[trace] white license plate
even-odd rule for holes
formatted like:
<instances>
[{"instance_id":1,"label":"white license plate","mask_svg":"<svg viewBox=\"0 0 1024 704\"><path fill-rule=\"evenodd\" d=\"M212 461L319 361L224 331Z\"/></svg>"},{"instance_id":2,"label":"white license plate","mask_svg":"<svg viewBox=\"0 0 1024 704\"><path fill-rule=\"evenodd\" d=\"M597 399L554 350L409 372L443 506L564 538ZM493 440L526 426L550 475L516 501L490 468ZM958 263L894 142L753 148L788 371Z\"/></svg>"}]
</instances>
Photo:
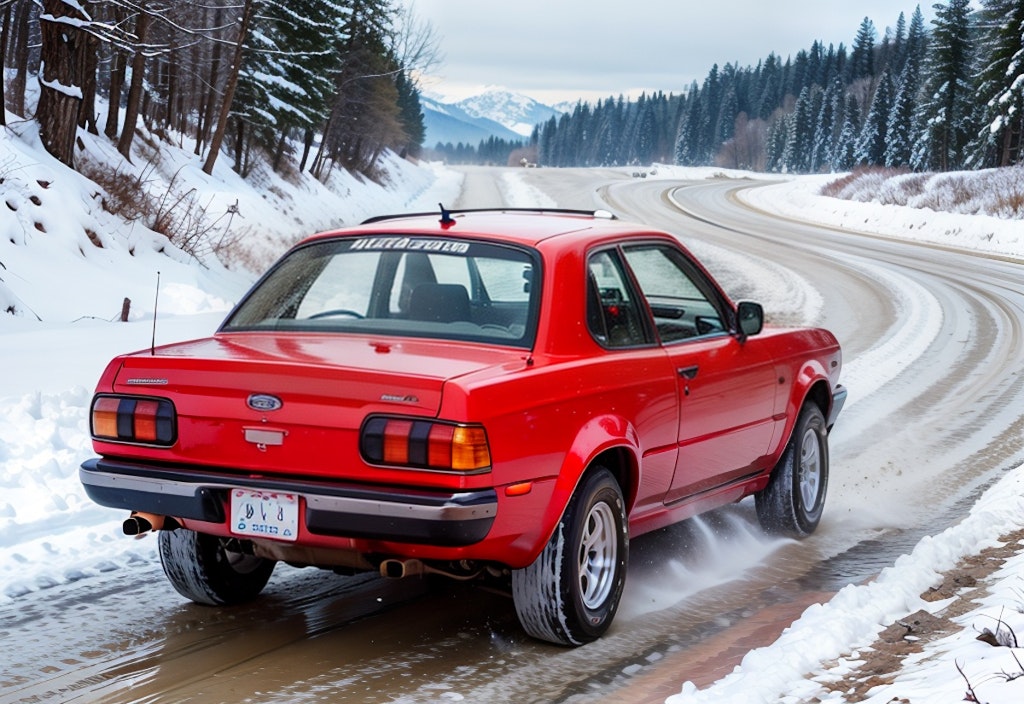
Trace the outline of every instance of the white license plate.
<instances>
[{"instance_id":1,"label":"white license plate","mask_svg":"<svg viewBox=\"0 0 1024 704\"><path fill-rule=\"evenodd\" d=\"M231 497L230 528L233 534L254 537L264 537L290 541L296 540L298 536L298 515L299 503L298 496L294 494L263 492L245 489L231 489Z\"/></svg>"}]
</instances>

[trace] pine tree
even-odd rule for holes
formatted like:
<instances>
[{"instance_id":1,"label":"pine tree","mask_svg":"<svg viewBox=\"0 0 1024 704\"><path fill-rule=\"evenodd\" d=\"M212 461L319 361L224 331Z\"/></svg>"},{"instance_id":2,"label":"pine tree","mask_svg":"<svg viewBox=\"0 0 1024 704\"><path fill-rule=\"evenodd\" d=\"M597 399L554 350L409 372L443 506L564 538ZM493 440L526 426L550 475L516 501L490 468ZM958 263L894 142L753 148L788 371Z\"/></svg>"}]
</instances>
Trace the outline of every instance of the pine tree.
<instances>
[{"instance_id":1,"label":"pine tree","mask_svg":"<svg viewBox=\"0 0 1024 704\"><path fill-rule=\"evenodd\" d=\"M785 171L785 164L784 159L789 131L789 117L778 111L773 117L768 127L766 139L766 153L765 168L767 172L780 173Z\"/></svg>"},{"instance_id":2,"label":"pine tree","mask_svg":"<svg viewBox=\"0 0 1024 704\"><path fill-rule=\"evenodd\" d=\"M914 97L917 87L911 77L913 68L910 63L904 61L904 68L896 83L892 101L887 120L884 165L891 168L906 167L910 164L913 145L913 133L915 104Z\"/></svg>"},{"instance_id":3,"label":"pine tree","mask_svg":"<svg viewBox=\"0 0 1024 704\"><path fill-rule=\"evenodd\" d=\"M407 154L417 158L421 152L421 145L425 136L424 116L419 98L419 93L413 81L409 79L404 71L398 73L395 78L395 85L398 95L399 116L406 136L406 145L399 153L403 156Z\"/></svg>"},{"instance_id":4,"label":"pine tree","mask_svg":"<svg viewBox=\"0 0 1024 704\"><path fill-rule=\"evenodd\" d=\"M865 16L859 28L854 41L850 62L850 82L865 78L870 78L874 76L874 50L877 34L874 24L869 18Z\"/></svg>"},{"instance_id":5,"label":"pine tree","mask_svg":"<svg viewBox=\"0 0 1024 704\"><path fill-rule=\"evenodd\" d=\"M817 172L823 169L831 169L834 146L838 136L841 125L840 119L842 114L843 88L841 80L837 78L830 83L822 97L820 108L816 119L814 140L810 162L811 172Z\"/></svg>"},{"instance_id":6,"label":"pine tree","mask_svg":"<svg viewBox=\"0 0 1024 704\"><path fill-rule=\"evenodd\" d=\"M966 162L966 147L971 136L976 133L971 124L974 96L972 81L974 72L971 36L969 0L951 0L947 6L936 5L936 16L928 53L923 70L925 83L924 94L916 119L920 126L912 159L913 168L923 170L952 170L963 168Z\"/></svg>"},{"instance_id":7,"label":"pine tree","mask_svg":"<svg viewBox=\"0 0 1024 704\"><path fill-rule=\"evenodd\" d=\"M1021 162L1021 143L1024 130L1024 4L1017 0L982 0L980 27L982 34L980 55L984 57L985 62L981 67L979 78L978 101L980 130L971 142L971 163L977 167L1006 166Z\"/></svg>"},{"instance_id":8,"label":"pine tree","mask_svg":"<svg viewBox=\"0 0 1024 704\"><path fill-rule=\"evenodd\" d=\"M907 25L904 13L900 11L894 33L892 44L891 60L888 69L891 75L898 76L902 75L908 56Z\"/></svg>"},{"instance_id":9,"label":"pine tree","mask_svg":"<svg viewBox=\"0 0 1024 704\"><path fill-rule=\"evenodd\" d=\"M810 159L813 148L813 143L815 131L813 121L815 117L811 89L804 88L798 97L792 114L789 119L785 146L782 158L782 164L786 172L805 173L810 170Z\"/></svg>"},{"instance_id":10,"label":"pine tree","mask_svg":"<svg viewBox=\"0 0 1024 704\"><path fill-rule=\"evenodd\" d=\"M854 156L856 163L866 165L884 165L888 132L888 124L893 101L893 89L892 82L887 72L883 72L874 93L867 116L865 118L856 144Z\"/></svg>"},{"instance_id":11,"label":"pine tree","mask_svg":"<svg viewBox=\"0 0 1024 704\"><path fill-rule=\"evenodd\" d=\"M852 169L856 164L855 152L857 139L860 132L860 108L854 95L847 95L845 103L842 126L832 156L833 160L832 167L833 171L844 171Z\"/></svg>"}]
</instances>

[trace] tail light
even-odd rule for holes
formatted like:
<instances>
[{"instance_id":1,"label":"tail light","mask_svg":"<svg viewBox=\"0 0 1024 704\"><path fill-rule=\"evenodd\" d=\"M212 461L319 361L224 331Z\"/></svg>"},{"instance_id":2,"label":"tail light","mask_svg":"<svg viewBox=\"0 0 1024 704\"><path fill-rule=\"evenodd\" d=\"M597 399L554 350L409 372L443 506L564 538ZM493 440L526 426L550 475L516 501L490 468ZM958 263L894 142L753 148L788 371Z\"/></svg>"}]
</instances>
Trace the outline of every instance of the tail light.
<instances>
[{"instance_id":1,"label":"tail light","mask_svg":"<svg viewBox=\"0 0 1024 704\"><path fill-rule=\"evenodd\" d=\"M372 464L394 465L442 471L476 473L489 471L491 462L485 430L482 426L456 424L417 419L381 417L372 417L364 423L360 437L360 449L364 460Z\"/></svg>"},{"instance_id":2,"label":"tail light","mask_svg":"<svg viewBox=\"0 0 1024 704\"><path fill-rule=\"evenodd\" d=\"M131 396L97 395L93 400L90 419L90 428L93 438L99 440L165 446L172 446L176 440L176 414L173 404L167 399Z\"/></svg>"}]
</instances>

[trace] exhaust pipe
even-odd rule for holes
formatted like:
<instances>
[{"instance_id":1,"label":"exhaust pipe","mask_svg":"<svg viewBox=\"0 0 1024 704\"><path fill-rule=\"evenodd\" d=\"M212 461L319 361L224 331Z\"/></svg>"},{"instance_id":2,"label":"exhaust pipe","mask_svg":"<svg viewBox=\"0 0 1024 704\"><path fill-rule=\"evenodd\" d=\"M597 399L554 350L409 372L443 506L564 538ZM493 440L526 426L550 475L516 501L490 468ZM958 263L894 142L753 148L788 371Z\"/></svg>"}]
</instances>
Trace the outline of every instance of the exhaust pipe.
<instances>
[{"instance_id":1,"label":"exhaust pipe","mask_svg":"<svg viewBox=\"0 0 1024 704\"><path fill-rule=\"evenodd\" d=\"M408 559L404 560L394 559L386 559L380 563L380 574L384 577L393 579L397 579L424 574L427 570L423 562L417 559Z\"/></svg>"},{"instance_id":2,"label":"exhaust pipe","mask_svg":"<svg viewBox=\"0 0 1024 704\"><path fill-rule=\"evenodd\" d=\"M145 512L132 512L129 518L124 521L122 525L123 533L128 536L138 536L143 534L152 530L174 530L181 526L174 518L164 516Z\"/></svg>"}]
</instances>

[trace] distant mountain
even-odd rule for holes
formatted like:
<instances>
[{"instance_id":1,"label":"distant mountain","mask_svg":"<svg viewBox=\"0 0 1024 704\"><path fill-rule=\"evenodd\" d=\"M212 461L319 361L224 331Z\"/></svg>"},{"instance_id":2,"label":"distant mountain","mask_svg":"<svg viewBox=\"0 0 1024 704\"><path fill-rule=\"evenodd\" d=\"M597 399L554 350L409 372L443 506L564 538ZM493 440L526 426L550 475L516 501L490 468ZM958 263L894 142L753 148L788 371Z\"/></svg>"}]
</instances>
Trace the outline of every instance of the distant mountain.
<instances>
[{"instance_id":1,"label":"distant mountain","mask_svg":"<svg viewBox=\"0 0 1024 704\"><path fill-rule=\"evenodd\" d=\"M537 124L544 122L560 113L553 108L542 104L527 96L496 87L489 87L481 94L460 101L455 104L467 113L476 117L486 118L496 122L524 137L529 137Z\"/></svg>"},{"instance_id":2,"label":"distant mountain","mask_svg":"<svg viewBox=\"0 0 1024 704\"><path fill-rule=\"evenodd\" d=\"M438 143L455 145L459 143L475 146L492 136L511 141L521 140L522 136L491 119L475 116L470 114L455 104L442 102L437 99L421 95L420 101L424 116L425 136L423 145L431 149Z\"/></svg>"},{"instance_id":3,"label":"distant mountain","mask_svg":"<svg viewBox=\"0 0 1024 704\"><path fill-rule=\"evenodd\" d=\"M510 141L517 141L529 137L535 125L561 113L526 96L497 88L489 88L479 95L451 103L436 95L420 95L420 101L424 116L425 136L424 145L429 148L439 143L465 144L474 146L492 136Z\"/></svg>"}]
</instances>

